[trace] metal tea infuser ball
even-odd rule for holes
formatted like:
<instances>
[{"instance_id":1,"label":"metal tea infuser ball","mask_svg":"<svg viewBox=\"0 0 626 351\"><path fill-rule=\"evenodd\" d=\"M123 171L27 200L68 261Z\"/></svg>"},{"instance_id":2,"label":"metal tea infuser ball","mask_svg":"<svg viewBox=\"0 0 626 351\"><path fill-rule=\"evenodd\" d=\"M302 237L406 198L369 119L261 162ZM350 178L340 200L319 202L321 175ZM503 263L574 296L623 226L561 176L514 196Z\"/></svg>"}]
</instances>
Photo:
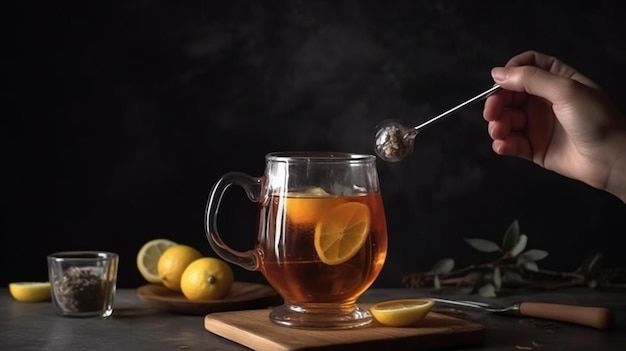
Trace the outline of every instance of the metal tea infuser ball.
<instances>
[{"instance_id":1,"label":"metal tea infuser ball","mask_svg":"<svg viewBox=\"0 0 626 351\"><path fill-rule=\"evenodd\" d=\"M407 127L398 121L391 119L383 121L376 127L375 142L375 153L383 160L389 162L396 162L400 161L409 155L413 150L414 140L417 135L423 128L440 119L474 102L486 97L500 89L500 85L494 85L493 87L450 109L430 119L415 127Z\"/></svg>"}]
</instances>

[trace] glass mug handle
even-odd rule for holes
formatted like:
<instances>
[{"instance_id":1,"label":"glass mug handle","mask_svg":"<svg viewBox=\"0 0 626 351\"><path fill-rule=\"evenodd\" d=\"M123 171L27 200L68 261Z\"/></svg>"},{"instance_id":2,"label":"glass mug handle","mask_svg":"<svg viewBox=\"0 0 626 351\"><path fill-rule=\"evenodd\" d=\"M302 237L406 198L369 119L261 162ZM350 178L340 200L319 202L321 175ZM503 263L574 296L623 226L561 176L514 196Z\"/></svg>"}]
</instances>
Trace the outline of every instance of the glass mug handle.
<instances>
[{"instance_id":1,"label":"glass mug handle","mask_svg":"<svg viewBox=\"0 0 626 351\"><path fill-rule=\"evenodd\" d=\"M259 258L256 252L252 250L241 252L233 249L224 243L217 228L217 216L221 200L227 189L232 185L236 185L243 188L250 200L258 203L260 200L261 178L257 177L253 177L241 172L228 172L221 176L213 186L210 193L206 207L205 214L205 231L210 245L217 255L229 262L235 264L252 271L258 270L259 266Z\"/></svg>"}]
</instances>

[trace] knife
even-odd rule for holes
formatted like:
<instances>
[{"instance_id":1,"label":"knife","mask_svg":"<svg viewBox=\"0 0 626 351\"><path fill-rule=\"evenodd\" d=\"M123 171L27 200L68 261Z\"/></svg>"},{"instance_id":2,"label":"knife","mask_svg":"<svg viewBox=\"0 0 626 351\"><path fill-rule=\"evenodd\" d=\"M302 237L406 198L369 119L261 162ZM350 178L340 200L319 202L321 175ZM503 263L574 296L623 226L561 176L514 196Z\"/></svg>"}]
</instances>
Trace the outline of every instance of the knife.
<instances>
[{"instance_id":1,"label":"knife","mask_svg":"<svg viewBox=\"0 0 626 351\"><path fill-rule=\"evenodd\" d=\"M612 326L614 319L612 311L609 308L550 303L536 302L519 302L506 306L499 306L482 302L462 300L454 300L438 298L428 298L435 302L445 304L471 308L497 314L504 314L538 318L550 320L566 322L601 329L607 329Z\"/></svg>"}]
</instances>

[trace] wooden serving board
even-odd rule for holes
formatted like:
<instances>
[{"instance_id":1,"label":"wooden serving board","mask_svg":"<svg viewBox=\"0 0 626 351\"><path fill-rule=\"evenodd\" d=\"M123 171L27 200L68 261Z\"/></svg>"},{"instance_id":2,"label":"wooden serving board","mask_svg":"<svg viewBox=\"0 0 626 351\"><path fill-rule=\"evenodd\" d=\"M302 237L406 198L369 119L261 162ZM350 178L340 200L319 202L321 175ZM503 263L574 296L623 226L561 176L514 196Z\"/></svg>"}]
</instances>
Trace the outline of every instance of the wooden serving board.
<instances>
[{"instance_id":1,"label":"wooden serving board","mask_svg":"<svg viewBox=\"0 0 626 351\"><path fill-rule=\"evenodd\" d=\"M431 312L420 322L416 326L400 328L388 327L383 326L376 322L362 328L342 330L315 330L290 328L277 325L269 321L270 309L213 313L206 315L204 321L205 329L215 334L255 350L289 351L302 350L428 350L475 345L483 343L485 327L481 324L437 313Z\"/></svg>"}]
</instances>

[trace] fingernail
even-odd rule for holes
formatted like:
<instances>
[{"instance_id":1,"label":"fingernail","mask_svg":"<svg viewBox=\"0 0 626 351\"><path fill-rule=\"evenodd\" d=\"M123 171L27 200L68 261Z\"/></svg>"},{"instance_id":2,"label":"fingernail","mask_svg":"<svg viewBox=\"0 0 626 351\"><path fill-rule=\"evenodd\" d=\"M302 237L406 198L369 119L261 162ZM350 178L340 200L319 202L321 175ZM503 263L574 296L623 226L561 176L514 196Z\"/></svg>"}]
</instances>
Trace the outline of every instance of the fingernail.
<instances>
[{"instance_id":1,"label":"fingernail","mask_svg":"<svg viewBox=\"0 0 626 351\"><path fill-rule=\"evenodd\" d=\"M496 67L491 70L491 74L493 78L496 82L500 82L505 81L508 77L508 69L506 68L500 67Z\"/></svg>"}]
</instances>

